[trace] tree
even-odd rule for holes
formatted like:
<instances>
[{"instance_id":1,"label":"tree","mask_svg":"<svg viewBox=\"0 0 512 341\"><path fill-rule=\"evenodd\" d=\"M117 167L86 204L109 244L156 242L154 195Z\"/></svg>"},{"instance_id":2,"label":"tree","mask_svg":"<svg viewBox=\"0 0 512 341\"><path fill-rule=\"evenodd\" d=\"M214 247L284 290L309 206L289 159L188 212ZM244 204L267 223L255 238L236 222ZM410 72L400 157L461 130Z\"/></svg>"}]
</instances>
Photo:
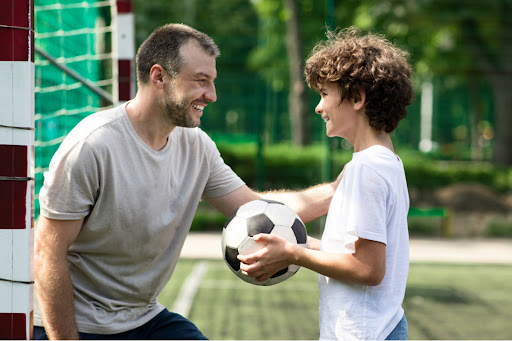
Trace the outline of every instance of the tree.
<instances>
[{"instance_id":1,"label":"tree","mask_svg":"<svg viewBox=\"0 0 512 341\"><path fill-rule=\"evenodd\" d=\"M289 98L289 111L292 133L292 141L295 146L302 146L310 144L310 135L308 103L308 99L306 85L304 81L304 62L301 33L299 29L299 10L297 0L284 0L287 14L286 23L287 30L286 39L287 52L289 59L289 77L290 81Z\"/></svg>"},{"instance_id":2,"label":"tree","mask_svg":"<svg viewBox=\"0 0 512 341\"><path fill-rule=\"evenodd\" d=\"M325 6L318 6L318 1L312 0L286 0L282 1L268 0L258 0L254 2L259 18L259 30L260 43L251 52L249 64L266 82L274 93L288 92L288 113L290 124L290 136L295 145L305 145L311 142L311 119L314 115L311 104L312 92L308 90L303 73L305 60L314 45L320 40L325 38ZM280 113L272 113L276 116Z\"/></svg>"},{"instance_id":3,"label":"tree","mask_svg":"<svg viewBox=\"0 0 512 341\"><path fill-rule=\"evenodd\" d=\"M495 135L492 160L496 164L507 166L512 165L512 136L507 129L512 126L512 96L508 95L512 87L512 18L510 14L512 7L512 0L493 0L483 3L477 0L391 0L385 1L365 0L358 5L354 22L366 29L376 29L401 42L411 51L414 58L416 72L421 79L443 74L454 76L458 82L465 83L474 92L471 96L472 127L473 145L478 138L477 128L481 102L474 98L476 80L483 76L493 90Z\"/></svg>"},{"instance_id":4,"label":"tree","mask_svg":"<svg viewBox=\"0 0 512 341\"><path fill-rule=\"evenodd\" d=\"M510 93L512 86L512 18L510 14L512 10L512 1L503 0L494 2L485 7L491 15L496 26L490 33L479 20L481 16L474 12L464 16L460 22L461 35L468 47L468 50L474 58L475 63L488 80L493 90L495 107L495 127L496 131L493 152L493 161L497 164L507 166L512 165L512 135L509 130L512 125L512 97ZM496 40L487 40L489 34L497 34Z\"/></svg>"}]
</instances>

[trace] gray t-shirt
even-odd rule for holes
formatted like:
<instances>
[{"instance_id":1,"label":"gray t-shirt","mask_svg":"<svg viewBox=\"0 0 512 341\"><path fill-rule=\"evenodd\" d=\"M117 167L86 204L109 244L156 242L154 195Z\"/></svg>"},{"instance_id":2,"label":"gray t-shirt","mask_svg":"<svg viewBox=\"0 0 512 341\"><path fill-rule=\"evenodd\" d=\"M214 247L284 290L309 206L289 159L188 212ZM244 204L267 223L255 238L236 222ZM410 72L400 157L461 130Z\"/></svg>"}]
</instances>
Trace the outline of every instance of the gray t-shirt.
<instances>
[{"instance_id":1,"label":"gray t-shirt","mask_svg":"<svg viewBox=\"0 0 512 341\"><path fill-rule=\"evenodd\" d=\"M85 218L79 235L68 251L67 257L70 268L74 293L75 318L79 332L105 334L119 333L141 326L165 308L157 302L157 296L171 277L201 197L214 197L224 195L242 186L244 182L226 165L214 143L201 129L176 127L169 136L166 147L156 152L142 141L133 128L124 105L119 107L94 114L81 121L68 135L54 156L40 193L41 214L49 219L66 220ZM36 305L34 325L43 325Z\"/></svg>"}]
</instances>

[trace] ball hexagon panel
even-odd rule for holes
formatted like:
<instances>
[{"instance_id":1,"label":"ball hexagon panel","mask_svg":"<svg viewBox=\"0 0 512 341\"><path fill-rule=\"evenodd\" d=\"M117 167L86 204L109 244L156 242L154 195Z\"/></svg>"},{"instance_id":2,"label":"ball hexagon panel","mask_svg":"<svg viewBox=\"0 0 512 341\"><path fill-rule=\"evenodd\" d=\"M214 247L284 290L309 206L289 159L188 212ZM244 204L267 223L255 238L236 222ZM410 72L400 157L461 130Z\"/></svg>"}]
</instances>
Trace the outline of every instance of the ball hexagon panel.
<instances>
[{"instance_id":1,"label":"ball hexagon panel","mask_svg":"<svg viewBox=\"0 0 512 341\"><path fill-rule=\"evenodd\" d=\"M279 278L277 277L285 275L288 271L288 267L285 268L277 272L273 275L272 274L271 278Z\"/></svg>"},{"instance_id":2,"label":"ball hexagon panel","mask_svg":"<svg viewBox=\"0 0 512 341\"><path fill-rule=\"evenodd\" d=\"M235 216L228 222L223 230L223 239L226 245L232 247L238 247L247 237L247 219L241 217Z\"/></svg>"},{"instance_id":3,"label":"ball hexagon panel","mask_svg":"<svg viewBox=\"0 0 512 341\"><path fill-rule=\"evenodd\" d=\"M249 218L255 215L263 213L268 205L268 202L263 200L255 200L250 202L249 202L239 207L237 213L235 214L239 217L245 218Z\"/></svg>"},{"instance_id":4,"label":"ball hexagon panel","mask_svg":"<svg viewBox=\"0 0 512 341\"><path fill-rule=\"evenodd\" d=\"M269 218L275 225L290 226L292 225L294 221L297 217L296 213L290 209L283 209L283 205L273 203L269 203L265 210L265 213ZM289 207L284 206L287 208Z\"/></svg>"},{"instance_id":5,"label":"ball hexagon panel","mask_svg":"<svg viewBox=\"0 0 512 341\"><path fill-rule=\"evenodd\" d=\"M234 248L227 246L224 249L224 254L225 260L228 264L231 269L235 271L239 271L240 269L240 262L237 257L239 253L238 248Z\"/></svg>"},{"instance_id":6,"label":"ball hexagon panel","mask_svg":"<svg viewBox=\"0 0 512 341\"><path fill-rule=\"evenodd\" d=\"M279 236L280 237L292 243L297 243L296 237L293 230L288 226L286 226L276 225L273 229L270 234Z\"/></svg>"},{"instance_id":7,"label":"ball hexagon panel","mask_svg":"<svg viewBox=\"0 0 512 341\"><path fill-rule=\"evenodd\" d=\"M242 255L245 255L250 254L259 250L266 246L264 242L256 242L254 239L249 237L250 238L246 238L238 248L238 253Z\"/></svg>"},{"instance_id":8,"label":"ball hexagon panel","mask_svg":"<svg viewBox=\"0 0 512 341\"><path fill-rule=\"evenodd\" d=\"M247 232L246 230L247 235L252 237L260 233L264 233L269 234L272 230L274 228L274 224L265 213L261 213L250 217L246 219L247 228Z\"/></svg>"},{"instance_id":9,"label":"ball hexagon panel","mask_svg":"<svg viewBox=\"0 0 512 341\"><path fill-rule=\"evenodd\" d=\"M306 244L307 242L307 232L301 220L297 218L294 222L291 228L293 231L296 238L298 244Z\"/></svg>"}]
</instances>

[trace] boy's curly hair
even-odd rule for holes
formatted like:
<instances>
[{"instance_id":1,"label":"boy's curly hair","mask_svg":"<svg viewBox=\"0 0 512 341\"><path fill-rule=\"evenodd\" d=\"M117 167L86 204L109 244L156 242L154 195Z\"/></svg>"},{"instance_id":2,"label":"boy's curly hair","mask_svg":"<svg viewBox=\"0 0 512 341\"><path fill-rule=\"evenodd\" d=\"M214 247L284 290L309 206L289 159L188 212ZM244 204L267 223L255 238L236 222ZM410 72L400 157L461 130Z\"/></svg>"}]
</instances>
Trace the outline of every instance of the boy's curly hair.
<instances>
[{"instance_id":1,"label":"boy's curly hair","mask_svg":"<svg viewBox=\"0 0 512 341\"><path fill-rule=\"evenodd\" d=\"M340 103L346 99L358 99L361 91L366 94L365 110L368 117L370 126L379 131L391 132L396 129L400 120L407 116L406 107L412 103L414 95L410 79L412 73L412 69L409 63L409 54L395 46L384 38L373 34L362 35L356 27L351 27L337 32L327 31L328 39L316 45L306 62L305 72L307 83L313 90L318 91L323 83L334 82L338 84L340 92Z\"/></svg>"}]
</instances>

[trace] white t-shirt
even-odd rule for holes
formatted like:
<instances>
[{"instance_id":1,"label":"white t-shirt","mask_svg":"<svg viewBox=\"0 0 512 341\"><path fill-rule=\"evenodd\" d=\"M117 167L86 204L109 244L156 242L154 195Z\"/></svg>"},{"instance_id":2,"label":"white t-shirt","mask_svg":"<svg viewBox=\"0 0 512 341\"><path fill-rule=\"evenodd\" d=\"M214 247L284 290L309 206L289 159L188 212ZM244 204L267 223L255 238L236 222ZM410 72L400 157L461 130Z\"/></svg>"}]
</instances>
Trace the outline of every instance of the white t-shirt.
<instances>
[{"instance_id":1,"label":"white t-shirt","mask_svg":"<svg viewBox=\"0 0 512 341\"><path fill-rule=\"evenodd\" d=\"M355 250L355 240L362 238L386 244L386 272L383 281L377 286L364 286L334 280L325 276L319 275L319 293L320 339L359 340L384 340L396 326L404 314L402 306L405 291L409 265L409 249L407 219L409 199L404 169L401 160L389 149L377 145L353 154L352 160L347 164L343 178L335 193L331 202L321 243L321 251L352 254Z\"/></svg>"},{"instance_id":2,"label":"white t-shirt","mask_svg":"<svg viewBox=\"0 0 512 341\"><path fill-rule=\"evenodd\" d=\"M214 143L201 129L176 127L171 133L164 148L158 151L152 149L142 141L133 128L124 105L119 107L94 114L81 121L68 135L54 156L40 193L41 214L47 218L60 220L85 218L79 235L68 251L67 257L73 284L75 316L78 330L85 333L112 334L133 329L146 323L165 308L157 302L157 297L173 273L199 202L202 197L214 197L226 194L242 186L243 182L224 162ZM43 325L36 306L34 320L35 325Z\"/></svg>"}]
</instances>

